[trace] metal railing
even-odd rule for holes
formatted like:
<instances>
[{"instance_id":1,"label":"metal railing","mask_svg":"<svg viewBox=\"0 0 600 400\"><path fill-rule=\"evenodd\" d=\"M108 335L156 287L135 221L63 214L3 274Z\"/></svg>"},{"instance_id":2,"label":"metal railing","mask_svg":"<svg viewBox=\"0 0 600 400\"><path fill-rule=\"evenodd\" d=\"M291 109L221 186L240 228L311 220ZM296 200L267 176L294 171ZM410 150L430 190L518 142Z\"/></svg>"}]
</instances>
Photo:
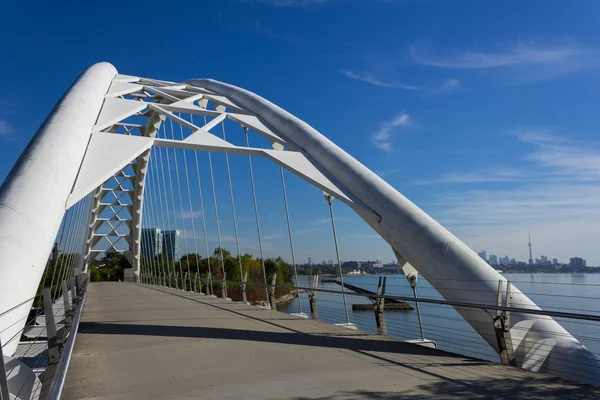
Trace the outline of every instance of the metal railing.
<instances>
[{"instance_id":1,"label":"metal railing","mask_svg":"<svg viewBox=\"0 0 600 400\"><path fill-rule=\"evenodd\" d=\"M88 278L87 274L81 274L75 277L64 279L55 291L50 288L44 288L34 300L38 301L37 308L33 310L23 328L6 343L0 343L0 360L4 359L0 369L0 400L6 400L13 397L23 399L59 399L61 394L72 352L87 289ZM16 353L10 357L2 355L2 349L9 343L16 340L20 342ZM5 316L27 302L25 302L1 313L0 317Z\"/></svg>"},{"instance_id":2,"label":"metal railing","mask_svg":"<svg viewBox=\"0 0 600 400\"><path fill-rule=\"evenodd\" d=\"M262 295L259 304L298 316L298 302L278 303L274 294L276 289L279 293L297 293L305 311L300 316L348 327L357 326L362 331L433 347L476 358L490 360L512 365L516 364L511 333L516 336L522 345L535 346L542 361L550 352L555 344L536 341L528 337L528 333L545 333L541 328L531 327L511 326L510 321L511 314L525 314L555 318L563 325L569 324L583 327L579 331L570 325L570 332L598 358L600 347L600 315L578 312L527 308L504 303L503 298L510 289L510 283L505 288L499 287L498 302L491 304L450 301L440 298L385 294L385 286L380 279L377 291L372 293L360 293L320 287L315 279L312 285L284 285L212 279L173 276L142 276L141 281L145 283L230 298L240 301L244 298L242 291L255 289L255 293ZM574 356L572 360L565 361L571 373L580 374L582 382L596 380L585 367L591 360ZM477 309L489 314L489 321L467 321L455 310L463 308ZM387 304L401 302L415 306L415 312L396 312ZM489 334L475 332L472 324L489 324ZM416 319L416 304L421 304L421 314ZM344 323L346 311L350 313L350 324ZM348 298L348 304L341 300L344 296ZM263 299L266 287L269 296Z\"/></svg>"}]
</instances>

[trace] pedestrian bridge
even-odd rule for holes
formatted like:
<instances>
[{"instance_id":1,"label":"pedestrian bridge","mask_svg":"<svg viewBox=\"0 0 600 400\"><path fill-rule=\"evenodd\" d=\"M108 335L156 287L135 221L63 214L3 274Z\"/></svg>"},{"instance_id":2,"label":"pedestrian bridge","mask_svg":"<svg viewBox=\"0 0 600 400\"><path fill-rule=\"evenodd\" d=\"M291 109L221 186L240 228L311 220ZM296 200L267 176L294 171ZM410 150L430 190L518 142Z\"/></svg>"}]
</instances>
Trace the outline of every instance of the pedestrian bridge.
<instances>
[{"instance_id":1,"label":"pedestrian bridge","mask_svg":"<svg viewBox=\"0 0 600 400\"><path fill-rule=\"evenodd\" d=\"M400 398L427 399L434 397L450 399L481 398L589 398L600 395L600 390L567 382L552 376L398 341L313 320L195 293L154 286L123 283L91 283L88 290L63 395L67 399L97 398L118 399L392 399Z\"/></svg>"},{"instance_id":2,"label":"pedestrian bridge","mask_svg":"<svg viewBox=\"0 0 600 400\"><path fill-rule=\"evenodd\" d=\"M310 125L258 95L229 84L203 78L179 82L121 74L110 64L99 63L87 69L63 95L19 158L0 190L0 399L119 398L289 398L298 399L428 397L570 397L595 395L600 371L600 308L597 296L569 295L569 299L593 308L546 304L544 296L555 297L551 285L530 291L507 279L414 203ZM343 256L334 215L340 212L383 242L395 256L403 286L380 279L376 289L344 284ZM330 271L341 285L333 289L320 286L316 274L311 285L299 283L297 251L311 252L310 240L297 240L304 232L296 228L310 216L328 229L314 240L331 247ZM278 298L298 294L295 309L277 313ZM359 296L368 312L353 312L349 299ZM408 302L406 317L392 317L392 302L399 311ZM327 110L320 98L314 105ZM435 306L448 312L435 314Z\"/></svg>"}]
</instances>

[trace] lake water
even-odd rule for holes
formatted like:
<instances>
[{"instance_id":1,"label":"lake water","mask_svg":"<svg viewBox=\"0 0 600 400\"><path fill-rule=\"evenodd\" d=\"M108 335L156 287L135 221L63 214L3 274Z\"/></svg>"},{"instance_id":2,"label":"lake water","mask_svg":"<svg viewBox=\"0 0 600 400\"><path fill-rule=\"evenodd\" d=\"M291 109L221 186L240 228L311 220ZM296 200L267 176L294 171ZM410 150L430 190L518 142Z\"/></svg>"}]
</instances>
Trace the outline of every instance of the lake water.
<instances>
[{"instance_id":1,"label":"lake water","mask_svg":"<svg viewBox=\"0 0 600 400\"><path fill-rule=\"evenodd\" d=\"M543 309L556 311L600 315L600 274L502 274ZM498 357L495 352L452 307L421 303L421 314L426 339L435 340L441 349L474 357L497 361ZM415 310L402 312L387 311L385 315L389 337L405 340L420 338L417 314ZM567 330L596 355L600 355L600 323L590 321L572 320L556 318ZM317 293L317 300L319 319L331 323L345 323L343 297L337 294ZM362 331L377 333L373 311L352 311L352 304L367 304L371 302L365 297L346 296L350 321L357 324ZM387 275L386 294L413 297L412 291L403 275ZM379 276L369 275L367 276L345 276L343 281L375 292ZM417 289L419 297L434 298L442 298L439 294L427 281L420 277L418 281ZM279 307L279 310L290 313L299 311L298 301ZM303 293L300 297L304 313L311 314L307 294ZM305 287L311 287L312 277L299 276L299 285ZM320 283L319 288L339 291L341 287L334 283Z\"/></svg>"}]
</instances>

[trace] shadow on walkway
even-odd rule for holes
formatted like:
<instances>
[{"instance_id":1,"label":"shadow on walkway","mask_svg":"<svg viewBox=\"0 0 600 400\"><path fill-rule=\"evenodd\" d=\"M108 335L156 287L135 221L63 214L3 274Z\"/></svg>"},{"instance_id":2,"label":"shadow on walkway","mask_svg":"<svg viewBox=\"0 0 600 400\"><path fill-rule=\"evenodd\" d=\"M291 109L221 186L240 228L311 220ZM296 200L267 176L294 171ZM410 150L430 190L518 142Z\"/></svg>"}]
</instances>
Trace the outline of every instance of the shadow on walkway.
<instances>
[{"instance_id":1,"label":"shadow on walkway","mask_svg":"<svg viewBox=\"0 0 600 400\"><path fill-rule=\"evenodd\" d=\"M422 400L434 398L440 398L452 400L459 399L492 399L496 400L503 399L542 399L561 400L596 399L600 398L600 389L584 385L579 387L557 384L555 378L546 376L534 377L528 376L524 377L506 379L498 378L481 379L476 381L449 381L426 383L416 386L408 392L404 392L348 391L333 393L329 396L309 397L297 396L293 400L357 400L361 399L378 400L386 400L405 399Z\"/></svg>"},{"instance_id":2,"label":"shadow on walkway","mask_svg":"<svg viewBox=\"0 0 600 400\"><path fill-rule=\"evenodd\" d=\"M488 365L490 362L473 359L456 354L441 352L412 344L395 341L370 339L362 337L342 336L338 334L328 335L309 333L283 332L274 332L206 327L118 324L91 322L80 322L79 332L87 334L122 335L139 335L169 337L178 337L229 340L253 341L294 345L333 348L360 351L440 356L442 353L445 357L460 360L460 365L467 365L462 359L472 361L469 365Z\"/></svg>"}]
</instances>

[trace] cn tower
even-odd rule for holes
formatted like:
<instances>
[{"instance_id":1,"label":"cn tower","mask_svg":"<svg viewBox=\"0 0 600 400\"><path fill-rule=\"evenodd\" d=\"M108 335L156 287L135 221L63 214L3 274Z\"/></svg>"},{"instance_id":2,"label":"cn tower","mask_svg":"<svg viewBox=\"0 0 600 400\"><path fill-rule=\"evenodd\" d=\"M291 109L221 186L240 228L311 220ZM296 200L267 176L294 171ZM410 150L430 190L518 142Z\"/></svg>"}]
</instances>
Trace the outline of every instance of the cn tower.
<instances>
[{"instance_id":1,"label":"cn tower","mask_svg":"<svg viewBox=\"0 0 600 400\"><path fill-rule=\"evenodd\" d=\"M528 236L529 240L528 242L529 252L529 264L530 266L533 265L532 248L531 240L530 236L530 232L528 232Z\"/></svg>"}]
</instances>

